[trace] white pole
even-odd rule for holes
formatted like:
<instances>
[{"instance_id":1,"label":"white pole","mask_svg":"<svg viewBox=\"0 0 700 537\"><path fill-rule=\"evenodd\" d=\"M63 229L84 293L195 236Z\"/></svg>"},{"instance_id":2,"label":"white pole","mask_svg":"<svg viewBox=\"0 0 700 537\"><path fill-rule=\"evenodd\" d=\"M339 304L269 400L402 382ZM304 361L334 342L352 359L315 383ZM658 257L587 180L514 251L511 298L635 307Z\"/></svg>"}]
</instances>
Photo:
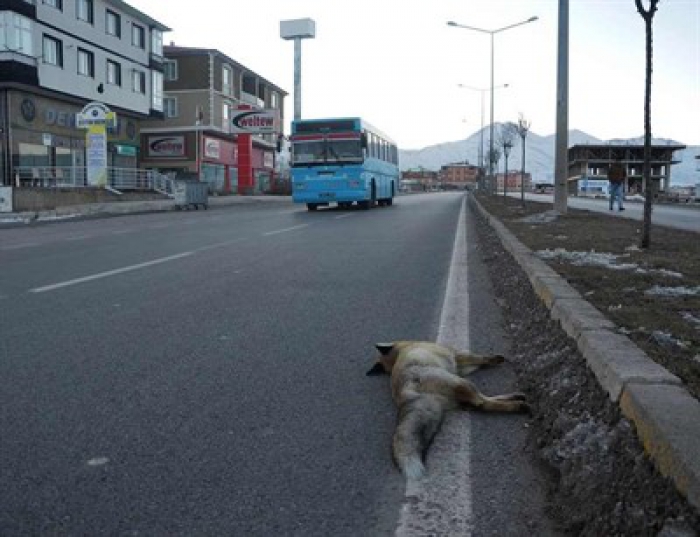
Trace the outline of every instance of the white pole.
<instances>
[{"instance_id":1,"label":"white pole","mask_svg":"<svg viewBox=\"0 0 700 537\"><path fill-rule=\"evenodd\" d=\"M301 120L301 42L302 40L299 36L294 39L294 120Z\"/></svg>"}]
</instances>

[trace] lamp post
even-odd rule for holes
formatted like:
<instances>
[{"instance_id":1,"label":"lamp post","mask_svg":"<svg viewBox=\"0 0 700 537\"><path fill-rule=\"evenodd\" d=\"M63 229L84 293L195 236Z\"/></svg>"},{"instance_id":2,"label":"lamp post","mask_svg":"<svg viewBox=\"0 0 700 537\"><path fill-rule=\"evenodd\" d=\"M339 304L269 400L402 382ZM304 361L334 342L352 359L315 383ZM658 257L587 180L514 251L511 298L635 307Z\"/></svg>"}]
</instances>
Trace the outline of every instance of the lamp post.
<instances>
[{"instance_id":1,"label":"lamp post","mask_svg":"<svg viewBox=\"0 0 700 537\"><path fill-rule=\"evenodd\" d=\"M483 173L484 165L484 97L484 93L491 88L479 88L459 83L458 87L480 92L481 98L481 117L480 142L478 160L481 173ZM509 84L504 84L493 88L496 89L500 89L509 87Z\"/></svg>"},{"instance_id":2,"label":"lamp post","mask_svg":"<svg viewBox=\"0 0 700 537\"><path fill-rule=\"evenodd\" d=\"M508 170L508 158L511 150L513 146L512 139L507 139L503 141L503 152L505 160L503 187L503 195L505 201L507 194Z\"/></svg>"},{"instance_id":3,"label":"lamp post","mask_svg":"<svg viewBox=\"0 0 700 537\"><path fill-rule=\"evenodd\" d=\"M491 155L493 151L494 131L494 43L494 35L503 31L538 20L538 16L534 16L529 19L493 30L488 30L458 23L454 21L447 21L448 26L456 27L476 31L481 33L485 33L490 35L491 66L490 71L490 140L489 152ZM491 163L491 159L489 159L489 175L493 174L493 167Z\"/></svg>"}]
</instances>

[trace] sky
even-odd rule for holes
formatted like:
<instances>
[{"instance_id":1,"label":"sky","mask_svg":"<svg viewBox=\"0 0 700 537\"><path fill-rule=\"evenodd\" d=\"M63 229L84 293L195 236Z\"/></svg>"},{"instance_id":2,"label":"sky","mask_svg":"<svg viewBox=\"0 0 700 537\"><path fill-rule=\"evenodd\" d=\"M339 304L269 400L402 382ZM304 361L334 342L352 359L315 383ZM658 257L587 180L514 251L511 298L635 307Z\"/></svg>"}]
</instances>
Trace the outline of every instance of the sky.
<instances>
[{"instance_id":1,"label":"sky","mask_svg":"<svg viewBox=\"0 0 700 537\"><path fill-rule=\"evenodd\" d=\"M303 118L361 116L393 138L401 149L415 149L466 138L477 131L490 121L491 36L486 33L447 26L448 21L492 31L536 16L539 20L494 34L494 86L509 85L494 91L494 122L517 121L520 115L531 122L532 132L546 136L556 132L558 0L267 0L260 2L233 0L199 0L195 3L157 0L126 0L130 4L173 30L164 35L164 44L217 49L288 92L285 102L285 132L294 113L294 43L280 39L279 21L310 18L316 22L316 38L302 41L301 114ZM645 25L632 0L569 0L569 129L577 129L604 140L644 135ZM660 0L654 20L654 55L652 97L652 136L669 138L687 145L700 145L700 0ZM464 89L460 84L487 91Z\"/></svg>"}]
</instances>

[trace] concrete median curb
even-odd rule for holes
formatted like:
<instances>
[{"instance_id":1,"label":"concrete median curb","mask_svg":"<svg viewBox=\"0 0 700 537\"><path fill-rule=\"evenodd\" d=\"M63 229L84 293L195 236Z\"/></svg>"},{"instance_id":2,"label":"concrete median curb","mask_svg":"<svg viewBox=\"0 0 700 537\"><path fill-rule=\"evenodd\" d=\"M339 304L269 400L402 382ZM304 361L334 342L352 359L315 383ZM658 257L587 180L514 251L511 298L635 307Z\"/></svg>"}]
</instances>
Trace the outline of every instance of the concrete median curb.
<instances>
[{"instance_id":1,"label":"concrete median curb","mask_svg":"<svg viewBox=\"0 0 700 537\"><path fill-rule=\"evenodd\" d=\"M536 293L569 336L573 339L599 383L613 401L619 404L622 412L634 425L646 452L655 463L661 474L671 478L678 489L696 509L700 509L700 442L700 403L687 392L680 379L652 360L629 338L614 331L616 326L598 310L581 297L579 293L551 268L538 258L495 218L488 213L474 196L470 196L471 203L493 228L506 249L527 274Z\"/></svg>"}]
</instances>

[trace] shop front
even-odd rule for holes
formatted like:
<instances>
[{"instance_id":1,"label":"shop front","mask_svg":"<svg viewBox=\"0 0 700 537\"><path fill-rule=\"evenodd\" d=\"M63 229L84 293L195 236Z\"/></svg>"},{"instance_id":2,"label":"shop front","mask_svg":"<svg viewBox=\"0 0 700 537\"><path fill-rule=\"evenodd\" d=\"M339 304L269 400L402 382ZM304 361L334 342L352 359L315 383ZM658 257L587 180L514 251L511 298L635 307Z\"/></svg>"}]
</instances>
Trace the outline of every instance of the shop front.
<instances>
[{"instance_id":1,"label":"shop front","mask_svg":"<svg viewBox=\"0 0 700 537\"><path fill-rule=\"evenodd\" d=\"M6 129L6 150L9 154L5 168L5 182L14 184L43 183L50 177L61 183L83 186L85 177L85 130L76 126L76 114L82 110L84 104L71 103L23 91L8 90ZM136 168L138 161L138 120L118 115L117 127L108 131L108 167Z\"/></svg>"}]
</instances>

